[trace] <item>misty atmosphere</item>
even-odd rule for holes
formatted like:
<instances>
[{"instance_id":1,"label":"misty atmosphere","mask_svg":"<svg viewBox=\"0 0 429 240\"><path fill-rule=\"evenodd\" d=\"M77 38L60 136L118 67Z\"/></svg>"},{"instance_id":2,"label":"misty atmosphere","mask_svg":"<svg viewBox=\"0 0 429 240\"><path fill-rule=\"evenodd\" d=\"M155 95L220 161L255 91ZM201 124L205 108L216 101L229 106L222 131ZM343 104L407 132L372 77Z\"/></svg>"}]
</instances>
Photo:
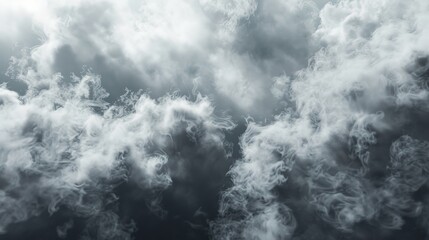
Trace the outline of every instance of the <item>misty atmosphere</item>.
<instances>
[{"instance_id":1,"label":"misty atmosphere","mask_svg":"<svg viewBox=\"0 0 429 240\"><path fill-rule=\"evenodd\" d=\"M206 240L378 240L429 239L429 0L230 0L0 0L0 240L138 240L143 239Z\"/></svg>"}]
</instances>

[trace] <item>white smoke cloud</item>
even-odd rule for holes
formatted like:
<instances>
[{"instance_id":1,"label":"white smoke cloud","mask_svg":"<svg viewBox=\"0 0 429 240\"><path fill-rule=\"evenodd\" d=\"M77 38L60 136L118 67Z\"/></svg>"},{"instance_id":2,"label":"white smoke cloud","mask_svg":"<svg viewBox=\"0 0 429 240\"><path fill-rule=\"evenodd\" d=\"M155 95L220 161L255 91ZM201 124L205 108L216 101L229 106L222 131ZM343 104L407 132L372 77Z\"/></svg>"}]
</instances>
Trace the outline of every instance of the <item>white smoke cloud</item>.
<instances>
[{"instance_id":1,"label":"white smoke cloud","mask_svg":"<svg viewBox=\"0 0 429 240\"><path fill-rule=\"evenodd\" d=\"M0 205L0 231L7 232L9 226L48 212L53 215L65 208L85 219L84 239L132 238L137 226L110 206L120 198L114 191L123 183L136 184L147 197L149 208L163 216L159 191L169 191L174 206L198 213L196 218L183 217L191 228L205 230L208 219L212 237L218 239L309 239L313 237L332 239L366 239L375 232L378 238L385 238L415 222L427 229L427 194L423 193L427 183L427 144L428 95L429 3L424 0L399 1L341 0L331 1L225 0L65 1L31 1L0 2L0 70L8 71L0 90ZM216 201L217 193L207 193L221 188L218 215L213 217L208 206L199 206L204 194ZM224 133L236 125L228 118L219 116L227 111L237 123L247 118L247 128L239 140L236 131L225 138ZM65 238L78 222L71 218L55 228L58 236ZM229 137L238 145L226 151L224 141ZM222 170L232 166L225 177ZM208 180L207 185L200 184L200 179ZM231 156L239 159L231 163ZM224 163L213 164L218 159Z\"/></svg>"},{"instance_id":2,"label":"white smoke cloud","mask_svg":"<svg viewBox=\"0 0 429 240\"><path fill-rule=\"evenodd\" d=\"M312 36L324 47L315 54L308 67L299 72L289 83L276 80L277 86L283 86L283 93L291 95L294 104L273 122L265 126L251 122L241 140L243 159L235 163L230 172L234 185L223 193L220 211L221 219L212 224L220 239L250 238L255 239L291 239L299 222L283 220L306 214L304 210L289 208L284 203L310 199L307 204L314 207L320 218L345 234L356 229L356 225L364 222L388 229L400 229L404 223L404 217L417 217L423 206L412 196L428 179L422 176L423 167L420 162L427 154L423 143L408 136L397 139L388 136L403 126L402 135L413 131L408 124L414 120L404 112L391 109L407 109L427 112L427 108L422 105L427 99L427 89L422 82L426 81L422 76L427 69L424 60L427 55L429 33L424 25L429 7L427 1L414 1L410 2L394 1L375 2L374 1L342 1L327 3L320 11L320 25ZM374 180L375 167L384 160L370 157L383 150L386 158L391 158L390 163L384 163L384 180ZM308 189L308 193L296 196L282 195L282 188L293 189L289 184L297 184L296 188ZM392 145L390 151L376 145L380 139ZM274 212L267 220L258 222L258 218L267 211ZM280 205L288 211L272 208ZM274 90L273 94L280 95L278 90ZM418 165L418 169L409 170Z\"/></svg>"},{"instance_id":3,"label":"white smoke cloud","mask_svg":"<svg viewBox=\"0 0 429 240\"><path fill-rule=\"evenodd\" d=\"M159 97L171 91L178 90L185 94L190 93L197 78L200 83L197 91L213 96L225 108L258 117L262 114L271 114L270 110L274 109L277 101L271 94L269 81L286 73L291 74L304 66L314 50L311 46L310 36L317 23L317 7L308 2L295 2L285 3L275 0L260 2L252 0L222 1L191 0L178 2L169 0L155 1L129 1L121 2L105 0L68 2L41 0L31 4L21 1L2 4L3 19L1 28L7 31L14 23L13 19L30 19L21 25L27 26L13 29L24 29L25 33L16 30L16 34L8 34L4 42L10 44L19 42L20 46L35 47L28 39L38 39L37 48L33 48L29 55L31 61L37 62L39 74L48 76L60 71L66 79L71 72L78 73L83 65L87 65L103 77L103 86L111 95L109 102L123 94L125 88L146 88L152 96ZM14 51L14 55L18 56L20 52ZM27 34L29 28L34 30ZM300 14L306 15L303 19Z\"/></svg>"},{"instance_id":4,"label":"white smoke cloud","mask_svg":"<svg viewBox=\"0 0 429 240\"><path fill-rule=\"evenodd\" d=\"M107 234L96 239L112 238L118 227L111 228L110 224L117 224L118 218L114 213L104 211L106 201L116 201L117 198L112 191L117 184L126 181L134 181L143 189L165 189L171 184L170 171L164 167L169 157L162 151L173 143L171 137L184 131L191 137L198 133L203 144L223 145L222 130L230 129L234 126L228 119L216 118L213 114L214 109L207 98L199 97L193 102L178 96L167 96L156 101L145 95L128 94L123 96L122 101L115 105L110 105L103 100L108 94L100 85L100 77L88 72L80 78L75 76L72 83L64 83L60 75L54 76L43 89L29 89L28 94L21 97L3 85L0 92L1 105L0 112L2 121L0 142L2 183L0 224L2 232L6 231L8 225L25 220L48 210L51 215L61 207L72 209L78 216L95 218L94 222L108 225L109 234L101 230L96 234Z\"/></svg>"}]
</instances>

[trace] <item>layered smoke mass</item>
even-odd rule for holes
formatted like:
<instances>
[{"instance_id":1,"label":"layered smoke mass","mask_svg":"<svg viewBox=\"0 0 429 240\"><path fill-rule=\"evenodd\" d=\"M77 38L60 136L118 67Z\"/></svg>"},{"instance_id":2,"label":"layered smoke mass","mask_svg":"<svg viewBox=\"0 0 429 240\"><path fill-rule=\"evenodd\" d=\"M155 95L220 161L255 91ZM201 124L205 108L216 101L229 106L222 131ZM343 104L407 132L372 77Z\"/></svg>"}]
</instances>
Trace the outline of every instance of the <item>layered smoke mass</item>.
<instances>
[{"instance_id":1,"label":"layered smoke mass","mask_svg":"<svg viewBox=\"0 0 429 240\"><path fill-rule=\"evenodd\" d=\"M429 0L182 0L96 0L86 1L16 0L0 2L0 112L0 239L78 239L87 240L140 239L227 239L277 240L346 239L357 240L380 239L429 239L429 12Z\"/></svg>"}]
</instances>

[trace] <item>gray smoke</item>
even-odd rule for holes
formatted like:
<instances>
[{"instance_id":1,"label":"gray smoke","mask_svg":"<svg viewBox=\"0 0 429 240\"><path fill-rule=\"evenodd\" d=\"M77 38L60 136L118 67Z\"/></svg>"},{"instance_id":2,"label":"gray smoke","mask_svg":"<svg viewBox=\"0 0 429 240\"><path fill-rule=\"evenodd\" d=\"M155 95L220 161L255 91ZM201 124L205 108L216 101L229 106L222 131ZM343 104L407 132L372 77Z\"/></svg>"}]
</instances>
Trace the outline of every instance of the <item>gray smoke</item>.
<instances>
[{"instance_id":1,"label":"gray smoke","mask_svg":"<svg viewBox=\"0 0 429 240\"><path fill-rule=\"evenodd\" d=\"M218 239L281 239L338 238L346 236L355 239L368 239L372 227L379 228L377 237L393 238L389 229L402 229L407 218L418 218L425 207L423 201L417 199L416 194L428 181L425 164L428 160L427 135L418 133L419 129L427 128L423 121L419 126L417 114L427 120L428 113L425 104L427 100L427 39L429 34L424 26L429 5L423 1L408 3L399 2L342 1L326 4L320 11L320 24L313 36L324 46L311 60L308 67L296 73L294 77L281 86L292 101L287 109L267 126L251 122L241 139L243 159L236 162L229 173L234 185L223 193L220 210L221 219L211 224ZM323 230L322 220L339 232Z\"/></svg>"},{"instance_id":2,"label":"gray smoke","mask_svg":"<svg viewBox=\"0 0 429 240\"><path fill-rule=\"evenodd\" d=\"M134 239L426 239L428 234L429 120L428 98L429 64L429 2L422 0L401 1L330 0L191 0L181 1L163 0L125 1L101 0L72 2L41 0L0 2L0 70L5 72L0 90L0 231L8 239L27 239L23 229L27 228L41 235L34 238ZM42 235L43 229L49 229L52 235Z\"/></svg>"},{"instance_id":3,"label":"gray smoke","mask_svg":"<svg viewBox=\"0 0 429 240\"><path fill-rule=\"evenodd\" d=\"M128 238L130 233L114 212L108 210L107 206L119 199L112 190L121 183L133 181L142 189L160 191L171 185L171 174L178 174L172 169L165 168L169 157L164 151L175 142L171 139L184 132L191 138L205 146L223 145L223 130L230 129L234 126L228 119L218 118L213 115L213 108L207 98L199 97L194 101L171 95L155 101L146 95L129 93L123 96L117 104L110 105L102 99L108 95L100 86L100 77L88 72L80 78L73 76L73 83L62 83L62 76L56 75L43 89L35 89L30 86L26 95L21 97L2 86L0 95L1 103L0 112L2 121L1 128L1 180L2 184L0 225L3 233L7 230L8 225L24 221L45 211L52 215L61 208L70 209L74 215L88 219L90 235L97 239ZM61 236L65 230L59 230Z\"/></svg>"}]
</instances>

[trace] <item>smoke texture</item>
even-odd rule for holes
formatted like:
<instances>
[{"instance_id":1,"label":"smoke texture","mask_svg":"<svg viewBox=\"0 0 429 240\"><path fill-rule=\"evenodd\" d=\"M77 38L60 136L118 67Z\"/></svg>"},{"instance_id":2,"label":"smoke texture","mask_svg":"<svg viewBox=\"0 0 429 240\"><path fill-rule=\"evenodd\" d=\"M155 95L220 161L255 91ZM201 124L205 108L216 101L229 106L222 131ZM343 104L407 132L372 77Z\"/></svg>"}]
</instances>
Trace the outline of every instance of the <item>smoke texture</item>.
<instances>
[{"instance_id":1,"label":"smoke texture","mask_svg":"<svg viewBox=\"0 0 429 240\"><path fill-rule=\"evenodd\" d=\"M18 0L0 2L0 69L4 74L0 80L0 239L15 239L273 239L309 240L314 239L428 239L429 205L429 28L429 2L422 0L401 1L339 0L226 0L61 1L39 0L30 2Z\"/></svg>"}]
</instances>

